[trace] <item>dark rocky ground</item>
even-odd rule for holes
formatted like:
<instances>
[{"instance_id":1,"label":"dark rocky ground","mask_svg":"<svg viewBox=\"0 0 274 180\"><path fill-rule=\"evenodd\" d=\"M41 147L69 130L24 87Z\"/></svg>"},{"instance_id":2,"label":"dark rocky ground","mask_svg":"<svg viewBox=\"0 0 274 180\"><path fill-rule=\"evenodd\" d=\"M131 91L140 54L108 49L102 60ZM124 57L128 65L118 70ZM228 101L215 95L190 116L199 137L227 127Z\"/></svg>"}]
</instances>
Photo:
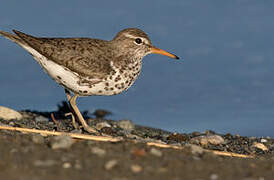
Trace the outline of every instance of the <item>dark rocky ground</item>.
<instances>
[{"instance_id":1,"label":"dark rocky ground","mask_svg":"<svg viewBox=\"0 0 274 180\"><path fill-rule=\"evenodd\" d=\"M116 180L139 179L167 179L176 180L182 179L205 180L223 180L228 179L259 180L274 179L274 139L269 137L244 137L237 135L227 134L223 135L210 131L202 133L196 132L189 134L184 134L174 133L152 128L139 126L134 124L128 120L115 121L107 119L107 111L99 110L92 114L84 112L86 118L89 124L99 129L102 133L117 137L124 138L119 142L103 142L73 139L66 136L43 136L39 134L30 134L4 130L0 130L0 179L17 180L40 180L52 178L53 179L112 179ZM1 125L8 126L78 133L86 133L81 130L76 130L72 127L70 117L65 117L64 114L69 111L65 103L59 106L58 112L53 112L57 122L52 121L51 112L46 112L22 111L24 118L21 120L12 120L8 121L0 119ZM254 158L245 158L222 156L206 151L213 150L249 155ZM164 148L148 146L146 142L154 142L175 145L183 149Z\"/></svg>"}]
</instances>

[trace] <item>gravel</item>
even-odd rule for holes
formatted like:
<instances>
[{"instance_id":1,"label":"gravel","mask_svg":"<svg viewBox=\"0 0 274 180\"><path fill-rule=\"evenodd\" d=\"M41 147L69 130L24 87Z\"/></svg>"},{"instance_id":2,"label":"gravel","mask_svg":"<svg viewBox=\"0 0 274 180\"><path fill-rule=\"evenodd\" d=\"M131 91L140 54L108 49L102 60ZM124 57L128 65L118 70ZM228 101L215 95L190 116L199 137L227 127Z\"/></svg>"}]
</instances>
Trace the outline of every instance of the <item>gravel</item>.
<instances>
[{"instance_id":1,"label":"gravel","mask_svg":"<svg viewBox=\"0 0 274 180\"><path fill-rule=\"evenodd\" d=\"M107 127L103 127L100 131L112 136L122 138L122 141L114 143L83 140L75 140L65 136L43 136L36 134L25 134L13 131L0 130L0 177L4 176L8 179L19 179L24 180L39 179L43 180L54 179L157 179L220 179L224 180L229 179L273 179L274 175L274 139L269 137L247 137L238 135L226 134L219 134L212 131L187 133L173 133L158 129L134 125L134 128L127 128L130 126L119 126L119 121L115 121L101 118L88 119L88 123L95 128L98 123L108 123ZM0 118L0 124L6 126L41 129L50 131L75 132L72 126L70 117L63 116L61 112L51 112L21 111L20 112L24 118L20 120L14 119L7 121ZM255 158L241 158L221 156L208 152L212 150L250 155L257 157ZM175 145L181 147L180 149L154 147L145 145L149 142ZM40 116L47 118L48 122L34 120ZM53 122L49 115L53 113L57 122ZM82 128L78 133L87 134Z\"/></svg>"}]
</instances>

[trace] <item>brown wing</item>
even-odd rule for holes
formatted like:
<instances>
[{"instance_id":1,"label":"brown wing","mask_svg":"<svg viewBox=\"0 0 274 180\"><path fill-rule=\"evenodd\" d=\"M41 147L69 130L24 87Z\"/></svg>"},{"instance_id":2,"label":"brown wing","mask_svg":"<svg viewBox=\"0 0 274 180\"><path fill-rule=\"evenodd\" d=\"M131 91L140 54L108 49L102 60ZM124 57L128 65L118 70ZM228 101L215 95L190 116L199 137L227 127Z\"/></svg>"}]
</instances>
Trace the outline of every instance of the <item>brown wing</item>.
<instances>
[{"instance_id":1,"label":"brown wing","mask_svg":"<svg viewBox=\"0 0 274 180\"><path fill-rule=\"evenodd\" d=\"M20 45L27 45L27 43L21 39L21 38L14 34L9 33L4 31L0 31L0 35L1 35L10 40Z\"/></svg>"},{"instance_id":2,"label":"brown wing","mask_svg":"<svg viewBox=\"0 0 274 180\"><path fill-rule=\"evenodd\" d=\"M15 30L13 30L16 34L30 46L43 55L56 63L62 65L79 74L91 78L98 79L102 79L112 71L113 71L110 64L111 58L111 52L108 47L108 42L101 40L86 38L39 38L31 36Z\"/></svg>"}]
</instances>

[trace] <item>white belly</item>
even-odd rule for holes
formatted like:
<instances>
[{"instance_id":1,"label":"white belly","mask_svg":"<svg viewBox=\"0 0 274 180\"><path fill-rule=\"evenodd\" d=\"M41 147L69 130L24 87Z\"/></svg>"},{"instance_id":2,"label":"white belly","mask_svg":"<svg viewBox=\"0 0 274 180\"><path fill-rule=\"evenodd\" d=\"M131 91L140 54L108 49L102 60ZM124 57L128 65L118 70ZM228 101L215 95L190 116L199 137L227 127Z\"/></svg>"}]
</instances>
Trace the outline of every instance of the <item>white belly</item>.
<instances>
[{"instance_id":1,"label":"white belly","mask_svg":"<svg viewBox=\"0 0 274 180\"><path fill-rule=\"evenodd\" d=\"M137 70L134 76L133 75L129 76L128 74L123 74L119 73L119 69L113 66L115 70L115 74L110 75L103 80L99 79L87 79L80 77L77 73L73 72L67 68L52 61L48 59L32 48L28 46L20 45L25 49L32 54L35 60L44 68L45 72L51 76L55 81L63 86L67 89L81 96L98 95L113 95L118 94L129 88L133 83L136 79L139 74L141 66ZM95 82L97 83L87 83L87 81Z\"/></svg>"}]
</instances>

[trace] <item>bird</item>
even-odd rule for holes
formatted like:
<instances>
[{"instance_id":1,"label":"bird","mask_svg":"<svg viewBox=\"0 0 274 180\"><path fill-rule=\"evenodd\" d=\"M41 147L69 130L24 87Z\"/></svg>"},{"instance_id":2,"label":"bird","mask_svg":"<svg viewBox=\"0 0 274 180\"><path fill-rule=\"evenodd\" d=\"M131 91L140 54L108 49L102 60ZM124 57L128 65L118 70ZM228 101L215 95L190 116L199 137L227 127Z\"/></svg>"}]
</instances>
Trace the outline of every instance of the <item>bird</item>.
<instances>
[{"instance_id":1,"label":"bird","mask_svg":"<svg viewBox=\"0 0 274 180\"><path fill-rule=\"evenodd\" d=\"M151 53L164 55L175 59L179 59L179 57L166 51L153 46L149 37L143 30L136 28L127 28L117 33L112 40L104 40L93 38L70 38L48 37L38 37L26 34L17 30L12 30L14 34L3 31L0 31L0 35L14 42L23 48L32 55L35 60L40 64L45 72L54 80L64 88L73 116L75 115L78 120L86 132L98 134L98 130L88 125L77 106L76 101L79 96L107 96L119 94L131 87L139 75L142 67L142 58Z\"/></svg>"}]
</instances>

